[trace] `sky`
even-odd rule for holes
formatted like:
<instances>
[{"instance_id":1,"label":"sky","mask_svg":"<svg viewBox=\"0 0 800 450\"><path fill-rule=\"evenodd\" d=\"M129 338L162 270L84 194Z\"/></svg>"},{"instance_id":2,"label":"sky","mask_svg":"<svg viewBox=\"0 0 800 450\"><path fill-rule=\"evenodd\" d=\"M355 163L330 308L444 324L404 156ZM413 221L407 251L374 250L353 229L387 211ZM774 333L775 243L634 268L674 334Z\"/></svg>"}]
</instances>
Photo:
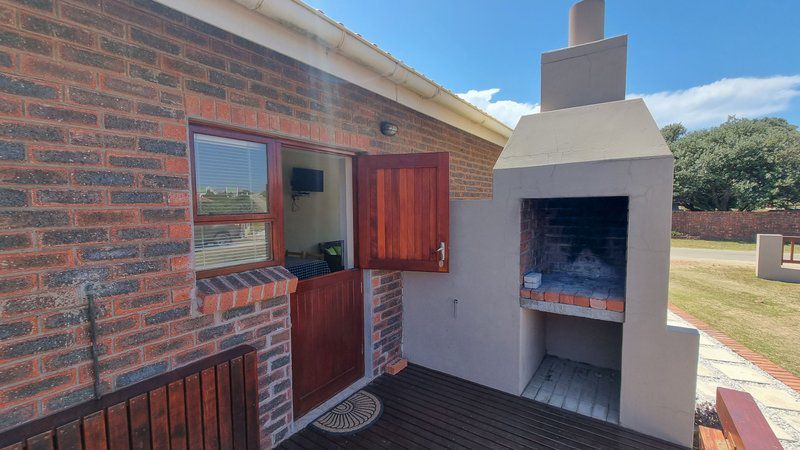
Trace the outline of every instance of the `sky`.
<instances>
[{"instance_id":1,"label":"sky","mask_svg":"<svg viewBox=\"0 0 800 450\"><path fill-rule=\"evenodd\" d=\"M718 125L732 115L739 117L777 116L800 126L800 0L606 0L606 37L629 34L627 97L643 97L659 126L681 121L690 130ZM523 115L538 112L540 53L566 46L570 0L406 0L395 2L384 0L306 0L310 4L400 59L410 66L511 126Z\"/></svg>"}]
</instances>

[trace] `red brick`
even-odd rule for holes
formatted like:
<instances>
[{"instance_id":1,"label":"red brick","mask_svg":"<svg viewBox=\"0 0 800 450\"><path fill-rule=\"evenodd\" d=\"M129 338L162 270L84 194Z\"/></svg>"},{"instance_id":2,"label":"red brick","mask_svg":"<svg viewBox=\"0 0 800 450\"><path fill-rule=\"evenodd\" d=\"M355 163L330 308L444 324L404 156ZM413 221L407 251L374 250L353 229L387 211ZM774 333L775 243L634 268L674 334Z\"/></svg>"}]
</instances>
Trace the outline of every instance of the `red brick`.
<instances>
[{"instance_id":1,"label":"red brick","mask_svg":"<svg viewBox=\"0 0 800 450\"><path fill-rule=\"evenodd\" d=\"M606 309L611 310L609 311L623 312L625 308L625 304L624 301L620 300L612 299L610 299L606 301Z\"/></svg>"},{"instance_id":2,"label":"red brick","mask_svg":"<svg viewBox=\"0 0 800 450\"><path fill-rule=\"evenodd\" d=\"M0 255L0 274L6 274L18 272L30 271L44 268L67 267L73 265L72 252L60 251L58 252L34 252L28 253L6 254Z\"/></svg>"},{"instance_id":3,"label":"red brick","mask_svg":"<svg viewBox=\"0 0 800 450\"><path fill-rule=\"evenodd\" d=\"M193 230L192 225L188 224L177 224L173 225L169 225L169 238L191 238L193 235Z\"/></svg>"},{"instance_id":4,"label":"red brick","mask_svg":"<svg viewBox=\"0 0 800 450\"><path fill-rule=\"evenodd\" d=\"M544 295L544 300L550 302L558 302L559 300L559 293L557 292L545 292Z\"/></svg>"},{"instance_id":5,"label":"red brick","mask_svg":"<svg viewBox=\"0 0 800 450\"><path fill-rule=\"evenodd\" d=\"M165 168L167 172L174 174L183 174L189 172L189 163L188 159L184 158L179 158L168 158L166 161Z\"/></svg>"},{"instance_id":6,"label":"red brick","mask_svg":"<svg viewBox=\"0 0 800 450\"><path fill-rule=\"evenodd\" d=\"M187 127L182 125L168 124L162 124L162 134L164 138L172 140L181 141L185 141L187 138Z\"/></svg>"},{"instance_id":7,"label":"red brick","mask_svg":"<svg viewBox=\"0 0 800 450\"><path fill-rule=\"evenodd\" d=\"M590 304L591 308L605 310L607 306L606 304L606 300L599 299L595 298L590 298Z\"/></svg>"},{"instance_id":8,"label":"red brick","mask_svg":"<svg viewBox=\"0 0 800 450\"><path fill-rule=\"evenodd\" d=\"M577 306L586 307L590 307L590 299L585 296L577 295L573 297L573 304Z\"/></svg>"},{"instance_id":9,"label":"red brick","mask_svg":"<svg viewBox=\"0 0 800 450\"><path fill-rule=\"evenodd\" d=\"M215 102L216 115L216 119L222 121L226 122L230 122L231 118L231 109L230 105L226 102L220 101Z\"/></svg>"}]
</instances>

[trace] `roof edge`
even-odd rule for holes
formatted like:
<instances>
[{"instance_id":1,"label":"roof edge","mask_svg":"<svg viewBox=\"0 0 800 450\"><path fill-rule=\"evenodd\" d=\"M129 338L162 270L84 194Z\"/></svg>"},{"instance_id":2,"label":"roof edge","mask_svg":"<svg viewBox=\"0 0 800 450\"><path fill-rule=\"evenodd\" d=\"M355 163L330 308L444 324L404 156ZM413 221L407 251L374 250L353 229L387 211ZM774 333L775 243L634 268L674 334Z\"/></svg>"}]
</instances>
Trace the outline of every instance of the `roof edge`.
<instances>
[{"instance_id":1,"label":"roof edge","mask_svg":"<svg viewBox=\"0 0 800 450\"><path fill-rule=\"evenodd\" d=\"M270 48L305 63L313 66L398 102L406 106L499 145L504 145L512 133L512 129L498 120L417 71L326 15L299 0L195 0L156 0L172 8ZM313 42L324 55L314 54L307 46L291 43L276 45L280 39L288 39L284 31L279 37L266 35L265 31L275 32L275 27L259 27L245 26L242 15L244 11L282 25L288 32L304 34L306 41ZM373 74L369 76L349 72L341 63L323 60L332 53L336 54ZM396 87L390 89L375 80L374 74ZM241 5L242 9L233 7L232 3ZM450 113L443 114L442 108ZM400 90L408 91L404 95Z\"/></svg>"}]
</instances>

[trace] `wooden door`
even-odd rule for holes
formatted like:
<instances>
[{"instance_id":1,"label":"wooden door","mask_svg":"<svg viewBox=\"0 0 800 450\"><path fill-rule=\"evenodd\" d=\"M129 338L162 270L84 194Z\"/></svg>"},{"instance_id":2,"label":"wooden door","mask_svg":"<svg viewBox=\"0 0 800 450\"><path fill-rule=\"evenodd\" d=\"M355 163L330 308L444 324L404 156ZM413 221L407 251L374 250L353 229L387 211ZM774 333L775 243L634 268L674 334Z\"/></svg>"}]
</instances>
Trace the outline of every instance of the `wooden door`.
<instances>
[{"instance_id":1,"label":"wooden door","mask_svg":"<svg viewBox=\"0 0 800 450\"><path fill-rule=\"evenodd\" d=\"M295 418L299 417L331 397L362 377L364 370L364 307L361 272L358 268L306 280L301 280L295 293L291 295L291 329L293 396Z\"/></svg>"},{"instance_id":2,"label":"wooden door","mask_svg":"<svg viewBox=\"0 0 800 450\"><path fill-rule=\"evenodd\" d=\"M359 261L362 268L438 272L449 272L449 153L433 153L369 156L359 157L357 174L358 196L358 227Z\"/></svg>"}]
</instances>

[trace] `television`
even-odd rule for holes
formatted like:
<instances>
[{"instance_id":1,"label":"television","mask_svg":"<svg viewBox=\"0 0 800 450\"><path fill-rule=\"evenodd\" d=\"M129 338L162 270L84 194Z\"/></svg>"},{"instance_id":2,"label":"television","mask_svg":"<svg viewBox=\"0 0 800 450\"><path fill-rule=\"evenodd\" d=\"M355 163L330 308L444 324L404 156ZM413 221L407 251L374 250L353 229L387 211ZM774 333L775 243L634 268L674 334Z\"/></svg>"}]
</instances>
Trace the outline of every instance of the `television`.
<instances>
[{"instance_id":1,"label":"television","mask_svg":"<svg viewBox=\"0 0 800 450\"><path fill-rule=\"evenodd\" d=\"M323 171L303 168L294 167L292 170L291 187L293 192L323 192Z\"/></svg>"}]
</instances>

